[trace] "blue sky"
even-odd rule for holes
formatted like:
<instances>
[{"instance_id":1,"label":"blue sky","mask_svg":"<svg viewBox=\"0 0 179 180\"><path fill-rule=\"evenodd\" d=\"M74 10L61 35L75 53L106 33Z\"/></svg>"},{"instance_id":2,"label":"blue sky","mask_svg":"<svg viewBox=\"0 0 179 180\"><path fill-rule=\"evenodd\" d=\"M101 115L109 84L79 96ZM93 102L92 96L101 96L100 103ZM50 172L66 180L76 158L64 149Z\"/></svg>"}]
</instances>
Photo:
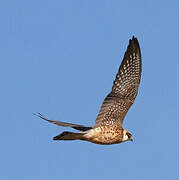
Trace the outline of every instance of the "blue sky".
<instances>
[{"instance_id":1,"label":"blue sky","mask_svg":"<svg viewBox=\"0 0 179 180\"><path fill-rule=\"evenodd\" d=\"M178 12L179 2L175 0L171 1L152 1L89 0L38 0L24 1L20 0L12 1L0 1L0 19L1 23L0 32L0 79L1 83L0 104L1 119L0 134L1 149L0 158L0 178L4 180L18 179L35 180L84 179L88 180L92 178L105 180L109 179L158 180L178 179L179 153L178 133L179 127L179 120L178 116L179 106L178 96L179 88L179 60L178 56L179 48L179 10ZM80 141L72 142L58 142L52 141L52 137L60 133L65 129L46 122L32 115L33 112L39 112L53 119L88 125L93 125L101 104L106 95L110 92L116 73L121 62L129 40L133 35L137 36L141 47L143 66L142 78L139 93L134 104L127 115L123 126L133 134L134 141L110 146L102 146Z\"/></svg>"}]
</instances>

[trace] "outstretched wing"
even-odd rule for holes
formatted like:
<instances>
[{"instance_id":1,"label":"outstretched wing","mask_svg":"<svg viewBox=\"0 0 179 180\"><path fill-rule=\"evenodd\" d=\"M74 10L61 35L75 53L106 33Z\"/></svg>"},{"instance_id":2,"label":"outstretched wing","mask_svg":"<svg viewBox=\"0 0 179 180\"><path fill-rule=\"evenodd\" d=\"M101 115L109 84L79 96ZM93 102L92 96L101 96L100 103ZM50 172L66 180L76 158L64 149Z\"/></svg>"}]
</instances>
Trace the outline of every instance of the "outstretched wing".
<instances>
[{"instance_id":1,"label":"outstretched wing","mask_svg":"<svg viewBox=\"0 0 179 180\"><path fill-rule=\"evenodd\" d=\"M114 82L113 83L112 91L111 92L105 99L102 105L99 113L95 122L95 127L106 125L110 125L117 124L122 125L124 117L133 103L137 94L141 76L142 65L141 62L141 54L139 44L137 38L136 39L133 35L133 38L129 40L129 44L125 53L124 57L117 74Z\"/></svg>"},{"instance_id":2,"label":"outstretched wing","mask_svg":"<svg viewBox=\"0 0 179 180\"><path fill-rule=\"evenodd\" d=\"M81 131L85 131L93 128L91 127L86 127L81 125L69 123L58 121L51 120L47 118L46 118L40 113L36 113L38 114L33 114L51 123L55 124L59 126L66 127L70 127Z\"/></svg>"}]
</instances>

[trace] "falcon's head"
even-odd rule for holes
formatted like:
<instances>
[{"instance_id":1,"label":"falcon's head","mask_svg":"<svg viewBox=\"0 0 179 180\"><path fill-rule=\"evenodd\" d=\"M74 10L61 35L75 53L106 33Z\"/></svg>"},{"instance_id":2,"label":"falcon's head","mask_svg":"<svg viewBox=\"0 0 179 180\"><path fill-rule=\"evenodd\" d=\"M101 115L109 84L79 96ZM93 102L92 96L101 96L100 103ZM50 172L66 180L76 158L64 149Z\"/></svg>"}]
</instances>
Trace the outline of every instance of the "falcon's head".
<instances>
[{"instance_id":1,"label":"falcon's head","mask_svg":"<svg viewBox=\"0 0 179 180\"><path fill-rule=\"evenodd\" d=\"M124 129L123 130L123 136L122 140L123 142L128 141L128 140L133 141L133 139L131 133Z\"/></svg>"}]
</instances>

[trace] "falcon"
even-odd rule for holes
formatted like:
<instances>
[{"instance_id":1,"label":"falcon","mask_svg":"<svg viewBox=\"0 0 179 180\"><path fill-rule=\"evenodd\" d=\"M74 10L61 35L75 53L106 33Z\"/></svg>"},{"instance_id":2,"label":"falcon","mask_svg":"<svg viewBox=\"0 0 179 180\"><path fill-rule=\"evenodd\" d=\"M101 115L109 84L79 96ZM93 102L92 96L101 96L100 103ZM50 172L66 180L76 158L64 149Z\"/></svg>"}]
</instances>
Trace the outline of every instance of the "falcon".
<instances>
[{"instance_id":1,"label":"falcon","mask_svg":"<svg viewBox=\"0 0 179 180\"><path fill-rule=\"evenodd\" d=\"M51 123L58 125L59 126L75 128L79 132L73 132L65 131L58 135L53 138L53 140L82 140L91 142L97 144L107 145L121 143L127 141L133 141L131 133L127 130L122 127L123 121L126 114L130 108L132 104L133 104L138 92L138 88L140 83L142 67L140 47L137 38L133 36L129 41L129 44L125 53L121 64L118 71L115 79L113 83L112 89L111 91L104 100L102 104L93 127L88 127L81 125L52 120L45 117L41 113L35 114L39 117Z\"/></svg>"}]
</instances>

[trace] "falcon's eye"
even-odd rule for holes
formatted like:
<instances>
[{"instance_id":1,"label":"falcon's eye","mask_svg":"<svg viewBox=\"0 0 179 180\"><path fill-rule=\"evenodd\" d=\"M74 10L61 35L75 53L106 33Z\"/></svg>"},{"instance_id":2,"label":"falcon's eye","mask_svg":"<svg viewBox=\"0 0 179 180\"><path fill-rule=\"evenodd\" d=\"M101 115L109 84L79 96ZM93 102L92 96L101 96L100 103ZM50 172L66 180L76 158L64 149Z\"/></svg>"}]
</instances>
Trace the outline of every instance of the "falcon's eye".
<instances>
[{"instance_id":1,"label":"falcon's eye","mask_svg":"<svg viewBox=\"0 0 179 180\"><path fill-rule=\"evenodd\" d=\"M126 134L128 137L129 138L132 136L128 131Z\"/></svg>"}]
</instances>

